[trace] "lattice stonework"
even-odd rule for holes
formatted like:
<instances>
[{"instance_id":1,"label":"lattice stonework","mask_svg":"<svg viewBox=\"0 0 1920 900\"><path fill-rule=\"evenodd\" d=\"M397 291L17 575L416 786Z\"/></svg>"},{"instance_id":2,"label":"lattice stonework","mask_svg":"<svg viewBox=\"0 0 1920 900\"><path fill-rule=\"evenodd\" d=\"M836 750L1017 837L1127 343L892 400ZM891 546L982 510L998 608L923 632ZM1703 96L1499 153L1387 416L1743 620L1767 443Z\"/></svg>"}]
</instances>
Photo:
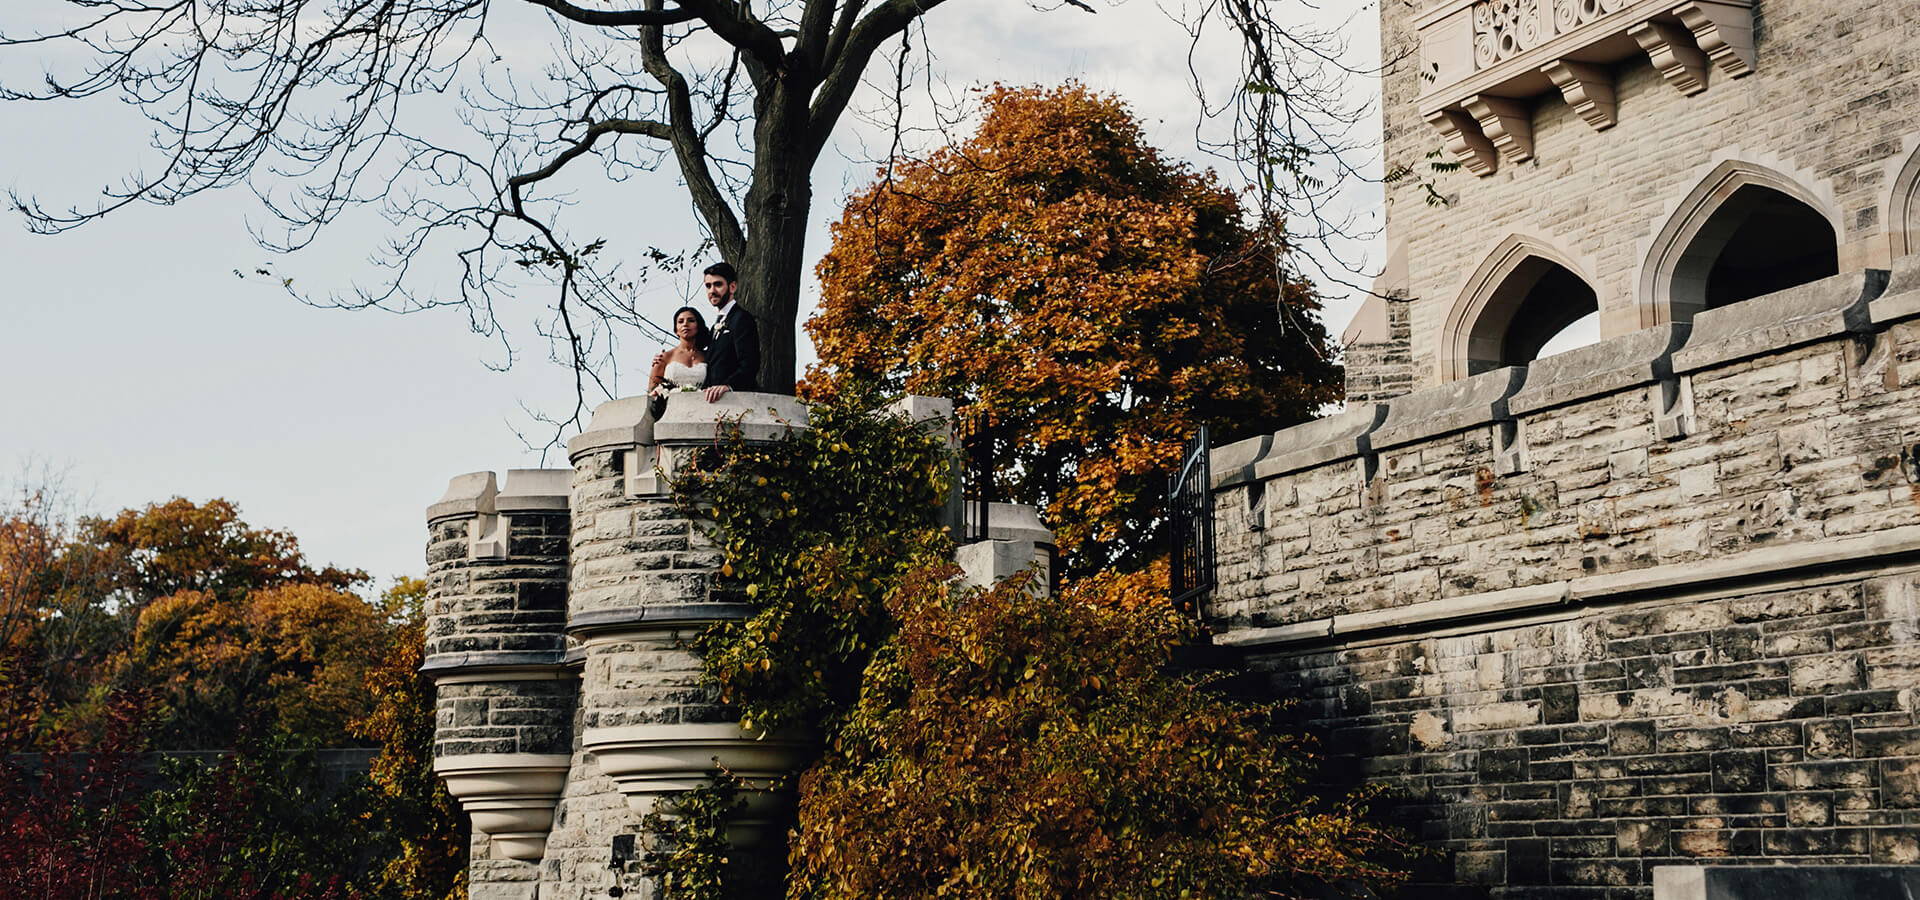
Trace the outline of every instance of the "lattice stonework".
<instances>
[{"instance_id":1,"label":"lattice stonework","mask_svg":"<svg viewBox=\"0 0 1920 900\"><path fill-rule=\"evenodd\" d=\"M1537 46L1545 36L1551 36L1551 31L1541 15L1541 0L1486 0L1473 6L1475 68L1485 68Z\"/></svg>"},{"instance_id":2,"label":"lattice stonework","mask_svg":"<svg viewBox=\"0 0 1920 900\"><path fill-rule=\"evenodd\" d=\"M1752 37L1752 0L1441 0L1417 19L1423 70L1430 86L1418 102L1422 117L1440 131L1450 148L1469 171L1482 176L1494 174L1502 160L1525 163L1533 154L1531 107L1535 94L1556 89L1594 130L1605 130L1617 122L1617 103L1609 66L1622 58L1643 52L1672 87L1690 95L1706 90L1711 76L1742 78L1756 66Z\"/></svg>"},{"instance_id":3,"label":"lattice stonework","mask_svg":"<svg viewBox=\"0 0 1920 900\"><path fill-rule=\"evenodd\" d=\"M1535 47L1560 34L1567 33L1625 7L1628 0L1481 0L1472 9L1474 60L1476 69L1484 69Z\"/></svg>"}]
</instances>

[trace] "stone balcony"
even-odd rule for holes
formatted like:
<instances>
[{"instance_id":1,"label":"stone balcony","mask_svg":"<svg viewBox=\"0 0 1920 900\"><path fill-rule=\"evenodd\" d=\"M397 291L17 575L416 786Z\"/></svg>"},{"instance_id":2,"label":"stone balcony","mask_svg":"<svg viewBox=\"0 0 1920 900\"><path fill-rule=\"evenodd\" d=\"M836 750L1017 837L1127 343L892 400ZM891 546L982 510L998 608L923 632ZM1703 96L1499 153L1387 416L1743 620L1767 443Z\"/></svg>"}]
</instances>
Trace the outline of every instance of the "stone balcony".
<instances>
[{"instance_id":1,"label":"stone balcony","mask_svg":"<svg viewBox=\"0 0 1920 900\"><path fill-rule=\"evenodd\" d=\"M1418 18L1420 76L1427 88L1418 102L1419 114L1441 132L1454 156L1469 170L1482 177L1496 172L1501 158L1518 163L1533 158L1532 99L1555 90L1594 130L1605 130L1618 121L1612 64L1644 54L1671 85L1689 96L1707 89L1711 69L1737 79L1755 69L1750 0L1444 0Z\"/></svg>"}]
</instances>

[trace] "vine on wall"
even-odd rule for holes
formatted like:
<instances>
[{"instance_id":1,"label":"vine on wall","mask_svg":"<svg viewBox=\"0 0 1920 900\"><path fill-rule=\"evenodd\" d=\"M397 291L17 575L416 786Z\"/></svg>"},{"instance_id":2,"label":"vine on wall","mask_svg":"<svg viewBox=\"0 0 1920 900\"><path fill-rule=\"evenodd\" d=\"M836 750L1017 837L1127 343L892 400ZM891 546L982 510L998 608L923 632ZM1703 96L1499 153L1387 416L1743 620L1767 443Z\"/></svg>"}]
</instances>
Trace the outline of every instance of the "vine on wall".
<instances>
[{"instance_id":1,"label":"vine on wall","mask_svg":"<svg viewBox=\"0 0 1920 900\"><path fill-rule=\"evenodd\" d=\"M867 389L840 393L812 411L811 428L766 446L725 439L706 472L679 485L683 502L712 518L711 532L728 556L724 572L756 609L751 619L712 627L698 640L708 671L754 728L818 731L826 754L802 775L786 893L793 898L913 897L937 895L1163 897L1294 895L1334 881L1385 887L1402 879L1403 837L1368 820L1365 795L1321 796L1307 787L1313 760L1308 743L1275 730L1272 706L1234 702L1171 664L1174 648L1194 637L1191 624L1167 603L1164 562L1127 575L1104 573L1073 580L1057 597L1037 589L1031 573L983 590L961 586L939 515L949 490L950 450L920 425L878 413L880 397ZM673 900L727 897L725 850L711 877L682 877ZM722 817L697 826L686 816L676 839L703 847L725 839Z\"/></svg>"},{"instance_id":2,"label":"vine on wall","mask_svg":"<svg viewBox=\"0 0 1920 900\"><path fill-rule=\"evenodd\" d=\"M951 490L951 457L943 439L921 424L880 412L882 398L872 389L853 390L811 409L808 430L795 429L773 444L748 444L735 435L723 440L711 466L676 485L681 502L711 521L710 531L727 555L722 573L755 608L752 618L713 625L696 643L709 675L719 683L726 701L741 708L746 727L767 731L794 729L830 733L859 693L867 661L889 634L893 624L882 600L888 590L924 561L951 559L952 543L939 518Z\"/></svg>"}]
</instances>

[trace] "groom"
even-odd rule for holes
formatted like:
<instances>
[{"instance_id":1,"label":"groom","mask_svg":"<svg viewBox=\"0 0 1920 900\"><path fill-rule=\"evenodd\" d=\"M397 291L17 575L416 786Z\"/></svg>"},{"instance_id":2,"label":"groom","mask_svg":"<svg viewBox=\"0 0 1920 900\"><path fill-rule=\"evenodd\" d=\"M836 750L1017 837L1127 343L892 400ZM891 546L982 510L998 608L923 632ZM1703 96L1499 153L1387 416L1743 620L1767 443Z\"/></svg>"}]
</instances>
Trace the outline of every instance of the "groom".
<instances>
[{"instance_id":1,"label":"groom","mask_svg":"<svg viewBox=\"0 0 1920 900\"><path fill-rule=\"evenodd\" d=\"M723 261L708 266L702 273L708 300L718 309L710 346L706 353L708 368L704 395L707 402L715 402L732 390L758 391L757 376L760 363L757 324L751 314L736 301L737 273L730 263Z\"/></svg>"}]
</instances>

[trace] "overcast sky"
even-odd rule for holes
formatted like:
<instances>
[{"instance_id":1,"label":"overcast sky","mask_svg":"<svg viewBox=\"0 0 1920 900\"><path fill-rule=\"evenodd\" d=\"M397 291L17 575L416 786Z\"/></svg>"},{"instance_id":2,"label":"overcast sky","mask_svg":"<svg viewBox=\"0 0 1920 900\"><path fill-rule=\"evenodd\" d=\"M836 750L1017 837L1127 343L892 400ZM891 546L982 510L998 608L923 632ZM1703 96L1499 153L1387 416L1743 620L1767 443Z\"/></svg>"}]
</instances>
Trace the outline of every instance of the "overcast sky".
<instances>
[{"instance_id":1,"label":"overcast sky","mask_svg":"<svg viewBox=\"0 0 1920 900\"><path fill-rule=\"evenodd\" d=\"M234 500L251 524L292 530L312 561L364 568L382 579L423 572L424 509L456 473L542 465L519 435L537 429L525 409L562 409L571 403L571 381L544 360L545 347L530 327L539 297L502 315L523 345L523 357L506 373L488 368L503 359L498 344L472 335L457 309L406 315L314 309L297 303L268 279L235 277L260 265L322 288L377 283L381 273L366 261L380 235L366 223L348 223L302 254L280 259L254 246L247 224L269 221L252 194L242 189L206 194L170 208L138 206L64 236L31 236L16 214L0 218L0 483L12 482L30 464L66 472L66 485L88 510L102 513L177 496ZM949 87L986 83L1049 84L1072 78L1128 98L1160 149L1197 162L1195 103L1185 83L1187 41L1149 0L1136 0L1090 15L1068 8L1041 13L1016 0L965 0L936 8L926 23ZM101 188L154 161L145 121L123 104L95 102L83 105L0 103L0 184L63 206L89 206ZM648 246L684 246L698 239L693 217L671 173L594 188L609 253L635 253ZM825 231L847 193L870 176L871 136L849 119L815 173L813 258L826 250ZM642 296L661 323L696 288L690 278L647 285ZM1371 3L1353 19L1351 61L1364 67L1377 58ZM626 341L624 375L635 392L656 345L636 334ZM0 76L15 77L50 63L15 49L0 51ZM1337 299L1328 306L1328 326L1337 337L1357 302ZM1376 193L1362 189L1349 201L1359 210L1377 208ZM1352 90L1366 97L1376 85L1359 78ZM564 466L564 454L548 452L544 465ZM0 26L18 24L10 8Z\"/></svg>"}]
</instances>

